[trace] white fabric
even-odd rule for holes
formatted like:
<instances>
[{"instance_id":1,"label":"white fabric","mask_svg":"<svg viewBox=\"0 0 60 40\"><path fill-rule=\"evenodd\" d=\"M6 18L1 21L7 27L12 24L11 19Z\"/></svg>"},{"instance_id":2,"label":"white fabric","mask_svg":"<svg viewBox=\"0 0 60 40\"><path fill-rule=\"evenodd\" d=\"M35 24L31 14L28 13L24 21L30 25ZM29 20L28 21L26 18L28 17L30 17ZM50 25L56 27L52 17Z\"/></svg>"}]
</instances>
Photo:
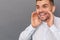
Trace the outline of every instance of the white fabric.
<instances>
[{"instance_id":1,"label":"white fabric","mask_svg":"<svg viewBox=\"0 0 60 40\"><path fill-rule=\"evenodd\" d=\"M48 23L42 22L42 23L38 28L34 28L30 25L22 32L21 33L19 37L19 40L31 40L32 37L32 40L60 40L60 18L56 17L54 17L54 24L49 28L47 24Z\"/></svg>"}]
</instances>

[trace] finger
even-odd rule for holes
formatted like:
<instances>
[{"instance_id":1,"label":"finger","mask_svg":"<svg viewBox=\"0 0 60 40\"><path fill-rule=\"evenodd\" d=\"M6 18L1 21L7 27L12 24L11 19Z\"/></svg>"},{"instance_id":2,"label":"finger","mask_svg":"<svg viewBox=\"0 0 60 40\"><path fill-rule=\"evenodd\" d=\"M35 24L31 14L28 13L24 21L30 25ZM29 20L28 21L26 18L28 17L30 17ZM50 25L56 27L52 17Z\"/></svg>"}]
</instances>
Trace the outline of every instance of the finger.
<instances>
[{"instance_id":1,"label":"finger","mask_svg":"<svg viewBox=\"0 0 60 40\"><path fill-rule=\"evenodd\" d=\"M32 13L31 18L34 19L35 19L37 15L36 11L35 11L33 12Z\"/></svg>"},{"instance_id":2,"label":"finger","mask_svg":"<svg viewBox=\"0 0 60 40\"><path fill-rule=\"evenodd\" d=\"M53 14L51 11L46 11L48 12L51 17Z\"/></svg>"},{"instance_id":3,"label":"finger","mask_svg":"<svg viewBox=\"0 0 60 40\"><path fill-rule=\"evenodd\" d=\"M33 12L31 17L34 19L39 19L40 21L39 14L35 11Z\"/></svg>"},{"instance_id":4,"label":"finger","mask_svg":"<svg viewBox=\"0 0 60 40\"><path fill-rule=\"evenodd\" d=\"M31 13L33 14L31 15L34 15L38 12L35 11Z\"/></svg>"},{"instance_id":5,"label":"finger","mask_svg":"<svg viewBox=\"0 0 60 40\"><path fill-rule=\"evenodd\" d=\"M50 15L49 20L53 20L54 18L54 16L52 12L50 11L48 11L49 15Z\"/></svg>"}]
</instances>

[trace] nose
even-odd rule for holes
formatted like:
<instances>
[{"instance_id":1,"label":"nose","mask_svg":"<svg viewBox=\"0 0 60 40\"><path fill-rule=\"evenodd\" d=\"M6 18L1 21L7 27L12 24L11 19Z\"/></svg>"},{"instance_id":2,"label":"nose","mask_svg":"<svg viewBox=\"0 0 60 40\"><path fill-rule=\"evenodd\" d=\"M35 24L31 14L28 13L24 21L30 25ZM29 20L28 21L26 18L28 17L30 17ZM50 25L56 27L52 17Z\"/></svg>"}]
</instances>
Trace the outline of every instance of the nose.
<instances>
[{"instance_id":1,"label":"nose","mask_svg":"<svg viewBox=\"0 0 60 40\"><path fill-rule=\"evenodd\" d=\"M39 12L45 11L43 9L43 8L39 8Z\"/></svg>"},{"instance_id":2,"label":"nose","mask_svg":"<svg viewBox=\"0 0 60 40\"><path fill-rule=\"evenodd\" d=\"M44 9L43 8L39 8L38 10L38 14L45 12L44 11Z\"/></svg>"}]
</instances>

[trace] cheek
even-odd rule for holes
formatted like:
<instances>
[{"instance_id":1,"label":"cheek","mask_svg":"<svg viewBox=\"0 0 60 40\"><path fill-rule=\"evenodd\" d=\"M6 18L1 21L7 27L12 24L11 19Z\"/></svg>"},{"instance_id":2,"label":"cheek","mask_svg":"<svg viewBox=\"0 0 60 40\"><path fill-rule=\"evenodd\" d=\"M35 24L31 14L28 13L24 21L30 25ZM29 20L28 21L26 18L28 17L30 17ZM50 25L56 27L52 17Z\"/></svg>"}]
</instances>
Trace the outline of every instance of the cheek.
<instances>
[{"instance_id":1,"label":"cheek","mask_svg":"<svg viewBox=\"0 0 60 40\"><path fill-rule=\"evenodd\" d=\"M37 14L39 11L37 8L36 10Z\"/></svg>"},{"instance_id":2,"label":"cheek","mask_svg":"<svg viewBox=\"0 0 60 40\"><path fill-rule=\"evenodd\" d=\"M49 16L49 13L47 13L46 16Z\"/></svg>"},{"instance_id":3,"label":"cheek","mask_svg":"<svg viewBox=\"0 0 60 40\"><path fill-rule=\"evenodd\" d=\"M46 18L50 16L51 15L47 14L45 16Z\"/></svg>"},{"instance_id":4,"label":"cheek","mask_svg":"<svg viewBox=\"0 0 60 40\"><path fill-rule=\"evenodd\" d=\"M46 9L45 11L47 12L48 11L53 11L50 9Z\"/></svg>"},{"instance_id":5,"label":"cheek","mask_svg":"<svg viewBox=\"0 0 60 40\"><path fill-rule=\"evenodd\" d=\"M52 12L52 8L49 8L45 9Z\"/></svg>"}]
</instances>

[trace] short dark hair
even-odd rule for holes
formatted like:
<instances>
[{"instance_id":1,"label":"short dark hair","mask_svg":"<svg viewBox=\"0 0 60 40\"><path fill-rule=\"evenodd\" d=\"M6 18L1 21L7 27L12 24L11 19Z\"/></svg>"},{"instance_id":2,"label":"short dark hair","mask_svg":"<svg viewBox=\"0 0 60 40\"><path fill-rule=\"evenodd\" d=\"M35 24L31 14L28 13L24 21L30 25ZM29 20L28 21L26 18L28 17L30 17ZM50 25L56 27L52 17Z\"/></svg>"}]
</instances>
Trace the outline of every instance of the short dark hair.
<instances>
[{"instance_id":1,"label":"short dark hair","mask_svg":"<svg viewBox=\"0 0 60 40\"><path fill-rule=\"evenodd\" d=\"M51 4L52 3L54 6L54 0L49 0ZM36 2L39 1L43 1L41 0L36 0Z\"/></svg>"}]
</instances>

